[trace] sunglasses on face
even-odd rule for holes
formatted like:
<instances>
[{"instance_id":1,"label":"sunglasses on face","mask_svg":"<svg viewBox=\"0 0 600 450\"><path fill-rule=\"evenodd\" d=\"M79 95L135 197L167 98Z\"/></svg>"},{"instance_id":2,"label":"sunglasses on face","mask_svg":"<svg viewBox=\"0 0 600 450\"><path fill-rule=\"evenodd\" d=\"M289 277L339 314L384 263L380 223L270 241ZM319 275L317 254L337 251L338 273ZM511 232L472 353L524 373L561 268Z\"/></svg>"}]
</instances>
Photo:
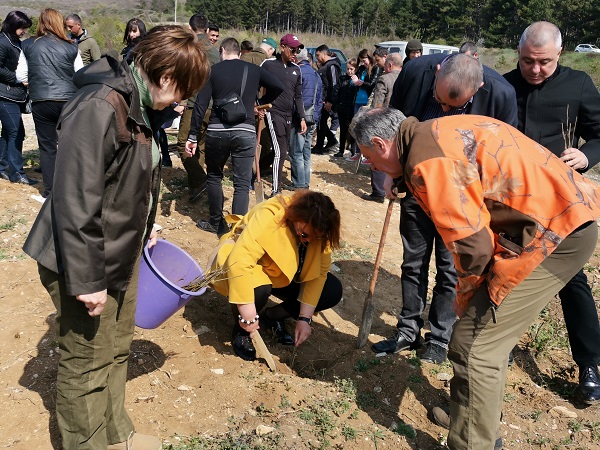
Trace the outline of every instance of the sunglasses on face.
<instances>
[{"instance_id":1,"label":"sunglasses on face","mask_svg":"<svg viewBox=\"0 0 600 450\"><path fill-rule=\"evenodd\" d=\"M296 54L301 50L298 48L293 48L289 46L286 46L290 52L290 53L295 54Z\"/></svg>"}]
</instances>

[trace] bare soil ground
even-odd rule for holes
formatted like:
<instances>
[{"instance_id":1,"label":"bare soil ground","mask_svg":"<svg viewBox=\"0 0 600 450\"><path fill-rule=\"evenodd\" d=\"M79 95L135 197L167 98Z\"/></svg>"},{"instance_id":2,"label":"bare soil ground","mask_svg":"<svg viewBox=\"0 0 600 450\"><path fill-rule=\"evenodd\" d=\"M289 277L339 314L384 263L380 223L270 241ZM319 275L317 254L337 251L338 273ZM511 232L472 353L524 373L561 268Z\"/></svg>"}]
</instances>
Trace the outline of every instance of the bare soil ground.
<instances>
[{"instance_id":1,"label":"bare soil ground","mask_svg":"<svg viewBox=\"0 0 600 450\"><path fill-rule=\"evenodd\" d=\"M375 293L377 307L368 346L356 349L358 329L387 205L363 201L359 196L370 189L367 168L352 174L352 163L324 156L314 156L311 187L330 195L341 212L344 248L336 253L334 270L344 284L344 300L340 305L315 317L313 337L296 351L276 344L266 333L264 337L276 361L278 373L270 373L263 359L246 363L233 354L229 340L232 321L226 299L211 291L192 301L156 330L135 329L127 387L127 407L140 432L158 435L165 441L165 448L360 449L440 449L446 433L427 418L428 410L439 404L447 404L450 366L422 365L411 351L377 359L368 347L391 332L401 305L399 281L402 250L398 230L399 206L395 206ZM38 279L35 263L23 254L21 247L41 205L29 197L39 192L37 188L0 182L0 370L0 447L15 449L61 449L54 411L55 380L58 357L52 324L53 306ZM577 370L569 354L560 308L555 301L538 323L540 327L522 339L507 381L501 430L505 449L548 449L561 448L600 449L600 417L598 408L573 404L572 393L576 385ZM157 222L163 226L162 237L182 247L203 266L216 243L216 236L196 229L195 220L207 217L208 209L204 200L195 205L188 204L185 172L174 154L174 168L164 170L161 207ZM597 301L600 296L600 244L586 269ZM27 164L37 164L37 145L31 121L27 116ZM230 204L233 188L226 186L226 209ZM41 179L28 165L28 175Z\"/></svg>"}]
</instances>

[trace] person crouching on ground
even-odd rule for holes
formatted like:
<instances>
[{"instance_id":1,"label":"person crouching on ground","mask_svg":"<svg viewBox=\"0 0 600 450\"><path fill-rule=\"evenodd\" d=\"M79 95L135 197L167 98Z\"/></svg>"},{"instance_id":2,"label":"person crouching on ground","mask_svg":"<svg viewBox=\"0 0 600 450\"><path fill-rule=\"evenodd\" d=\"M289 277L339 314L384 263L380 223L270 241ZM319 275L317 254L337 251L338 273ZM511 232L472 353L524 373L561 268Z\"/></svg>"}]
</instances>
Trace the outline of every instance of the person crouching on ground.
<instances>
[{"instance_id":1,"label":"person crouching on ground","mask_svg":"<svg viewBox=\"0 0 600 450\"><path fill-rule=\"evenodd\" d=\"M24 251L38 262L39 275L57 310L55 336L60 349L57 383L56 413L64 450L109 449L159 450L163 446L158 438L137 433L124 405L128 361L134 330L139 259L144 243L149 239L149 246L156 244L156 234L153 230L160 185L160 151L148 115L153 110L161 110L196 93L209 77L209 65L205 54L193 35L178 26L160 26L153 29L133 50L133 63L105 57L75 73L73 80L78 89L74 97L65 104L58 126L57 167L63 168L39 214L24 245Z\"/></svg>"},{"instance_id":2,"label":"person crouching on ground","mask_svg":"<svg viewBox=\"0 0 600 450\"><path fill-rule=\"evenodd\" d=\"M329 273L332 249L339 248L340 230L340 214L329 197L317 192L303 190L295 193L292 197L279 195L257 205L243 217L229 216L230 222L235 221L230 232L221 238L219 247L215 251L215 260L209 263L211 269L227 270L223 277L212 285L219 294L227 296L234 315L233 346L235 353L244 360L254 360L257 356L251 340L252 333L259 329L259 322L274 333L278 342L297 347L310 337L312 316L316 312L334 307L342 298L342 285L338 278ZM297 321L293 338L286 330L284 320L290 316ZM270 295L280 298L283 302L262 312Z\"/></svg>"}]
</instances>

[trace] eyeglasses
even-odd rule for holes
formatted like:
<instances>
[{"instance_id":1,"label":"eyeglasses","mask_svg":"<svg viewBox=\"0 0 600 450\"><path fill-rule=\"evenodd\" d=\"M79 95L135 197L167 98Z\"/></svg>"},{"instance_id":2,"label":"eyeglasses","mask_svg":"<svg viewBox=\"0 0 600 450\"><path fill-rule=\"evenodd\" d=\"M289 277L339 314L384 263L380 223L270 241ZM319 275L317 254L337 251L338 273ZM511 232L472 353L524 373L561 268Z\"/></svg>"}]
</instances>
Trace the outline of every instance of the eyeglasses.
<instances>
[{"instance_id":1,"label":"eyeglasses","mask_svg":"<svg viewBox=\"0 0 600 450\"><path fill-rule=\"evenodd\" d=\"M295 48L293 48L289 46L286 45L286 49L287 47L291 54L296 54L300 51L299 47Z\"/></svg>"},{"instance_id":2,"label":"eyeglasses","mask_svg":"<svg viewBox=\"0 0 600 450\"><path fill-rule=\"evenodd\" d=\"M440 106L455 110L458 110L465 109L468 105L472 98L472 97L466 102L461 106L459 106L451 105L447 103L440 100L437 94L437 78L436 76L434 83L433 91L433 95L434 99Z\"/></svg>"},{"instance_id":3,"label":"eyeglasses","mask_svg":"<svg viewBox=\"0 0 600 450\"><path fill-rule=\"evenodd\" d=\"M303 240L309 241L315 239L315 240L319 240L322 238L319 236L313 236L309 234L304 231L306 227L309 224L305 223L303 227L301 228L298 226L296 229L296 234Z\"/></svg>"}]
</instances>

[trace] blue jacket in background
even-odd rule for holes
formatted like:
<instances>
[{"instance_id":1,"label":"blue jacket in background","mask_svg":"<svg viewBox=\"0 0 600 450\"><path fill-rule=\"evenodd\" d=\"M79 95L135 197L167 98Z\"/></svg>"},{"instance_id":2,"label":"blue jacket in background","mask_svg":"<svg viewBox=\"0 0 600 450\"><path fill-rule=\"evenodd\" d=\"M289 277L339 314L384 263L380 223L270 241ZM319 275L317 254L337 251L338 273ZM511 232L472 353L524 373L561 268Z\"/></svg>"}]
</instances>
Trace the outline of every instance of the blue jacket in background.
<instances>
[{"instance_id":1,"label":"blue jacket in background","mask_svg":"<svg viewBox=\"0 0 600 450\"><path fill-rule=\"evenodd\" d=\"M302 97L305 110L313 104L313 100L315 93L315 87L317 87L314 112L314 117L315 123L318 123L320 119L323 103L322 94L322 82L321 77L318 73L310 64L308 60L303 60L298 63L301 70L302 80Z\"/></svg>"}]
</instances>

